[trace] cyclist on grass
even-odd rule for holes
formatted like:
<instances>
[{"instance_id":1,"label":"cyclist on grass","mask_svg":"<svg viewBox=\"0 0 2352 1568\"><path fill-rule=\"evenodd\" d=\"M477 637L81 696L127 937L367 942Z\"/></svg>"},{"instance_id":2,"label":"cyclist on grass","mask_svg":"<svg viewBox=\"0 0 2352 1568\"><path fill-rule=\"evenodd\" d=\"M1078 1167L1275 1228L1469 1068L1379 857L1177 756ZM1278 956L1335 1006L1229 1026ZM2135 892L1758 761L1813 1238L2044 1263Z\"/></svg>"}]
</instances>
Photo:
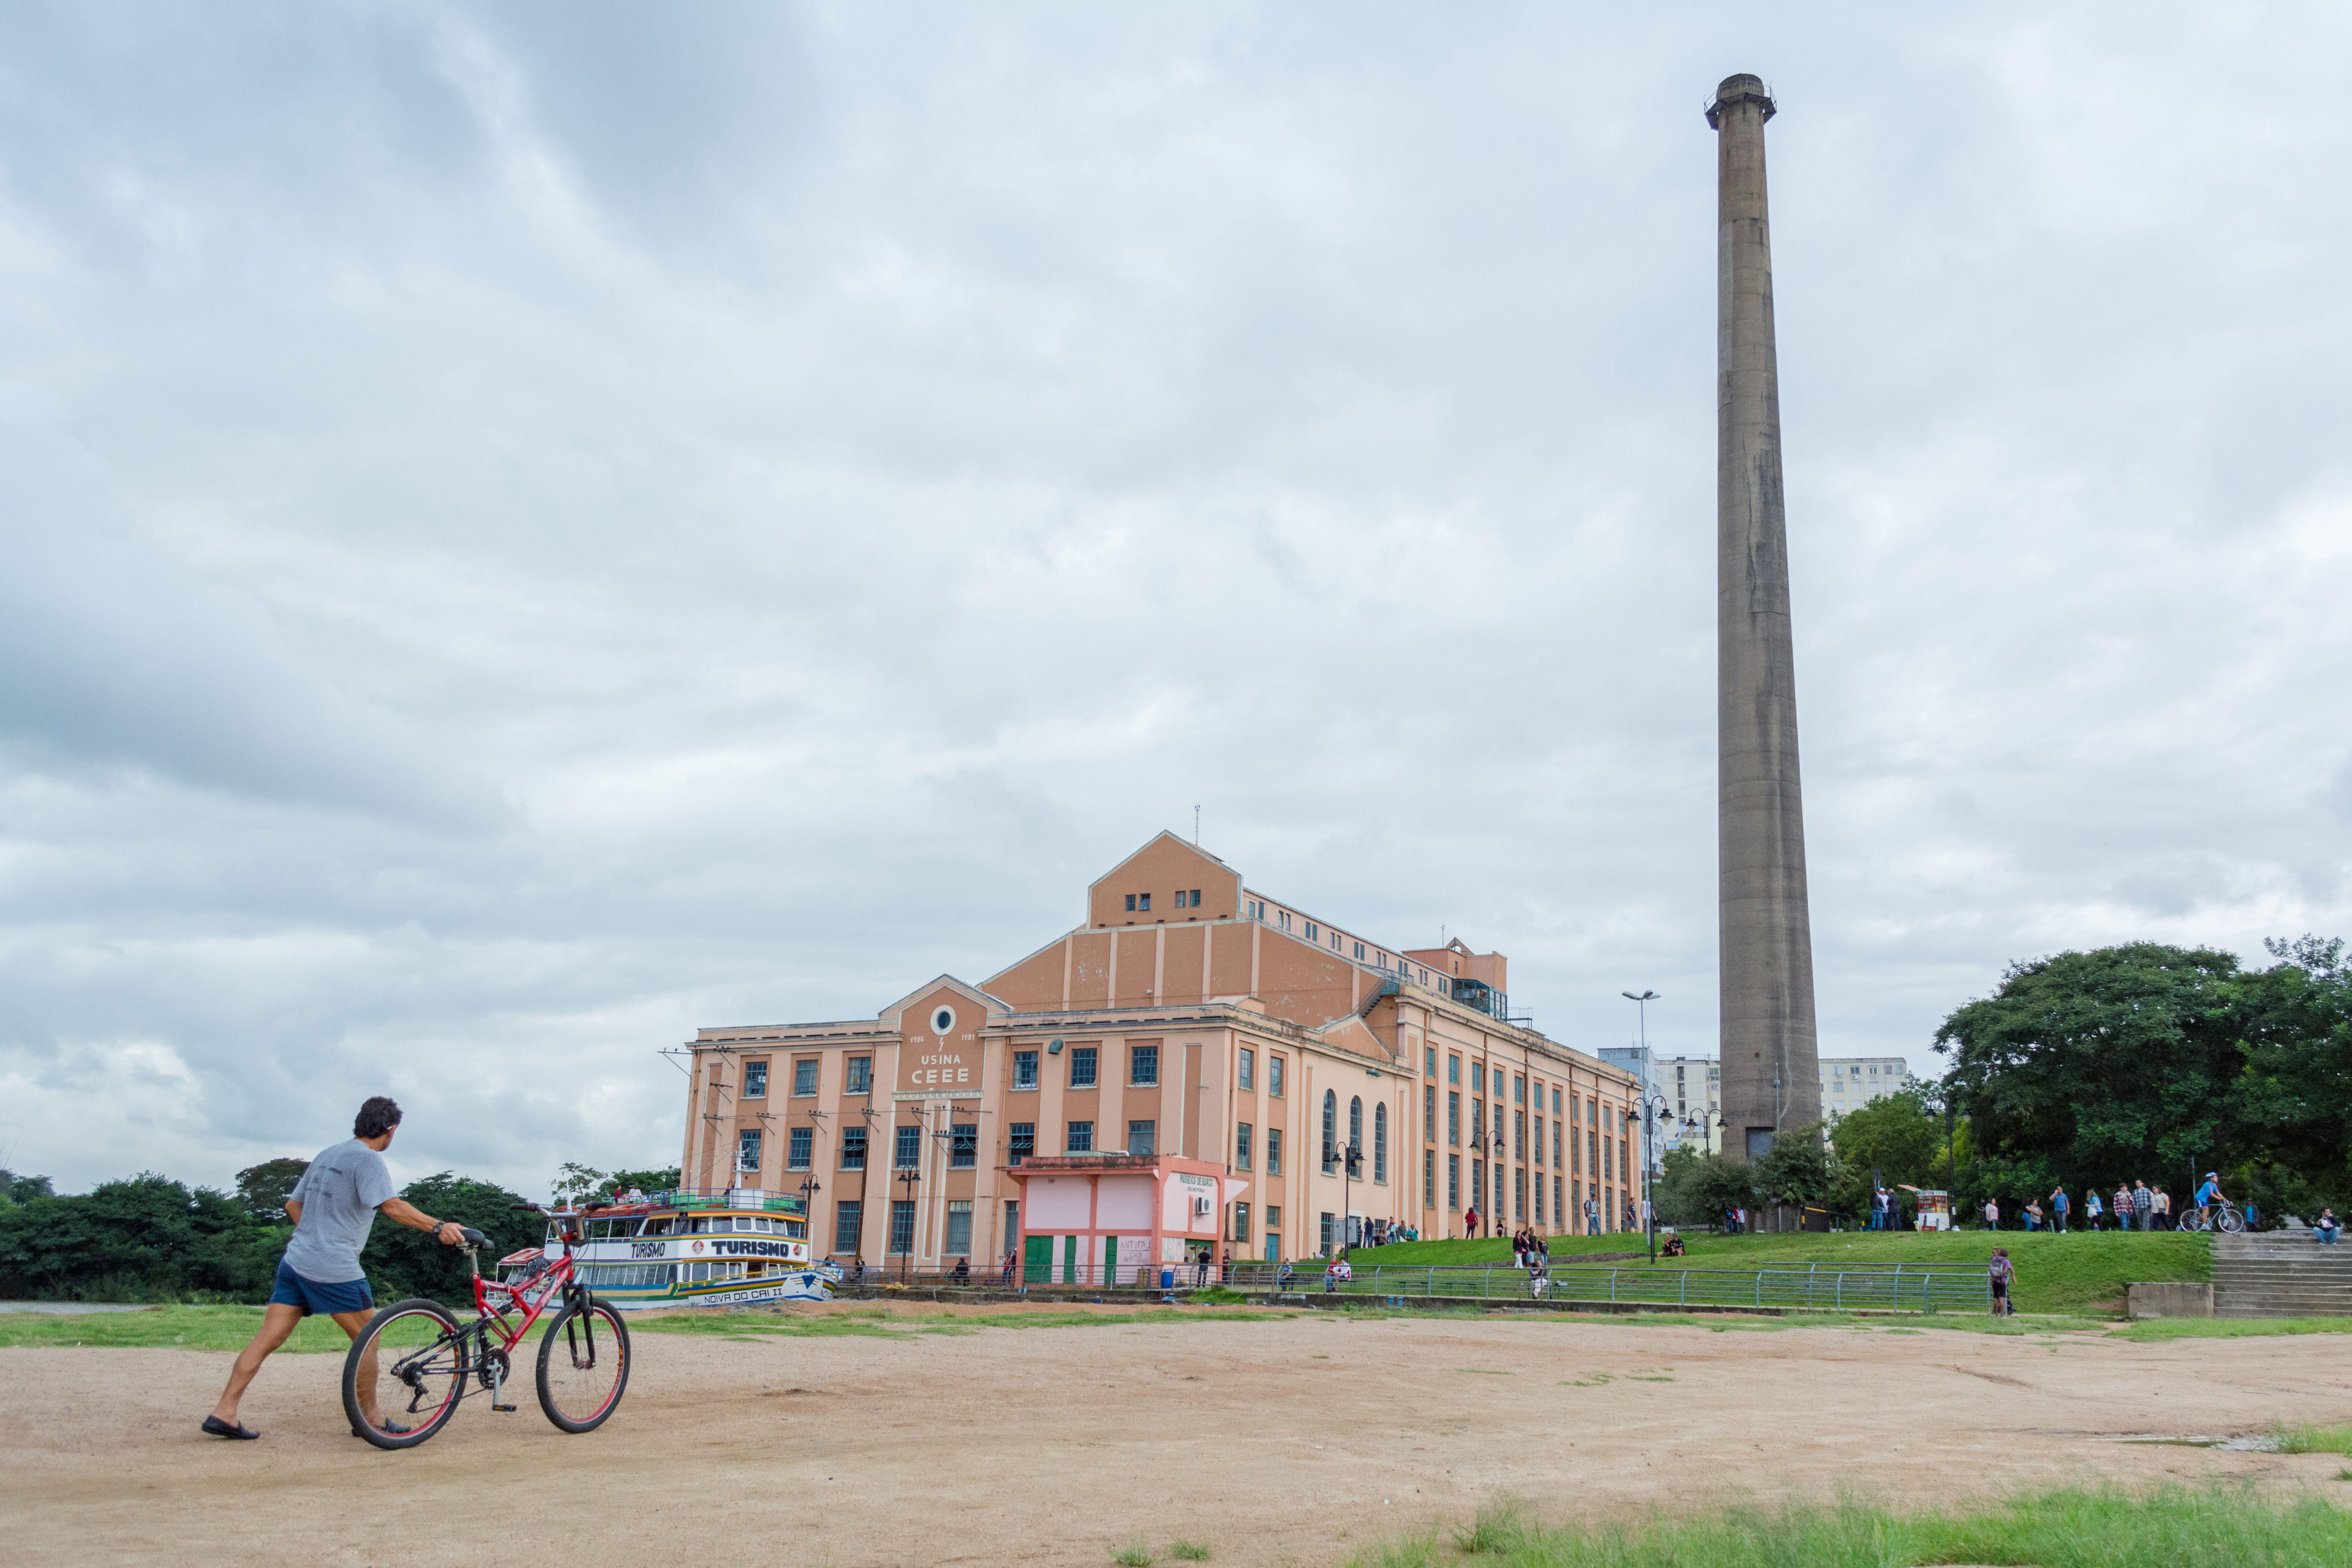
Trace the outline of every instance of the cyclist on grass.
<instances>
[{"instance_id":1,"label":"cyclist on grass","mask_svg":"<svg viewBox=\"0 0 2352 1568\"><path fill-rule=\"evenodd\" d=\"M240 1399L268 1356L283 1344L305 1316L325 1312L354 1341L367 1327L376 1307L359 1259L378 1211L398 1223L432 1233L445 1245L458 1245L463 1232L456 1223L431 1219L396 1195L383 1156L403 1118L399 1106L387 1096L365 1100L354 1121L352 1139L323 1150L304 1171L285 1205L296 1230L278 1269L262 1327L236 1358L220 1401L201 1425L203 1432L226 1438L249 1440L259 1436L238 1421ZM394 1434L408 1430L371 1409L363 1412L370 1423Z\"/></svg>"},{"instance_id":2,"label":"cyclist on grass","mask_svg":"<svg viewBox=\"0 0 2352 1568\"><path fill-rule=\"evenodd\" d=\"M2221 1192L2217 1173L2208 1172L2203 1183L2197 1190L2195 1201L2200 1210L2207 1227L2211 1227L2216 1205L2227 1206L2228 1201Z\"/></svg>"}]
</instances>

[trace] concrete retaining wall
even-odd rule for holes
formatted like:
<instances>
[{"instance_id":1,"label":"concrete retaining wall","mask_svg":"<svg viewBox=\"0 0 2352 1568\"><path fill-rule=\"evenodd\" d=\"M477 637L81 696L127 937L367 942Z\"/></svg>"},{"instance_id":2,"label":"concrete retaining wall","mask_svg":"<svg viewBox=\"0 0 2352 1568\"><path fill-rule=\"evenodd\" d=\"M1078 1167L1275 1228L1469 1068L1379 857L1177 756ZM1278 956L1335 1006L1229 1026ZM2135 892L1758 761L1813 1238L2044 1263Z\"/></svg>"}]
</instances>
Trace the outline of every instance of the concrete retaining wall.
<instances>
[{"instance_id":1,"label":"concrete retaining wall","mask_svg":"<svg viewBox=\"0 0 2352 1568\"><path fill-rule=\"evenodd\" d=\"M2213 1287L2209 1283L2170 1281L2127 1284L2127 1312L2130 1319L2182 1318L2210 1318L2215 1316Z\"/></svg>"}]
</instances>

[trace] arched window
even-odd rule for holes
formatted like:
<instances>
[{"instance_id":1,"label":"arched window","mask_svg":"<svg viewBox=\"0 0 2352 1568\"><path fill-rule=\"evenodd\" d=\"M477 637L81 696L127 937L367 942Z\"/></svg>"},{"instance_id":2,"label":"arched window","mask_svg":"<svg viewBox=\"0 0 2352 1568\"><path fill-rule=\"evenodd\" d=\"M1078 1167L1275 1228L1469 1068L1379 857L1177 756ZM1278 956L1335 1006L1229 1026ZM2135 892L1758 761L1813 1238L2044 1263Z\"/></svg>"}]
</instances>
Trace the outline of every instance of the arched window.
<instances>
[{"instance_id":1,"label":"arched window","mask_svg":"<svg viewBox=\"0 0 2352 1568\"><path fill-rule=\"evenodd\" d=\"M1337 1108L1336 1092L1327 1089L1323 1103L1322 1124L1323 1140L1322 1157L1322 1174L1334 1174L1337 1134Z\"/></svg>"},{"instance_id":2,"label":"arched window","mask_svg":"<svg viewBox=\"0 0 2352 1568\"><path fill-rule=\"evenodd\" d=\"M1386 1183L1388 1176L1388 1112L1385 1101L1376 1105L1374 1112L1373 1178L1376 1183Z\"/></svg>"},{"instance_id":3,"label":"arched window","mask_svg":"<svg viewBox=\"0 0 2352 1568\"><path fill-rule=\"evenodd\" d=\"M1360 1153L1363 1144L1363 1109L1361 1100L1360 1097L1350 1099L1349 1146L1357 1149Z\"/></svg>"}]
</instances>

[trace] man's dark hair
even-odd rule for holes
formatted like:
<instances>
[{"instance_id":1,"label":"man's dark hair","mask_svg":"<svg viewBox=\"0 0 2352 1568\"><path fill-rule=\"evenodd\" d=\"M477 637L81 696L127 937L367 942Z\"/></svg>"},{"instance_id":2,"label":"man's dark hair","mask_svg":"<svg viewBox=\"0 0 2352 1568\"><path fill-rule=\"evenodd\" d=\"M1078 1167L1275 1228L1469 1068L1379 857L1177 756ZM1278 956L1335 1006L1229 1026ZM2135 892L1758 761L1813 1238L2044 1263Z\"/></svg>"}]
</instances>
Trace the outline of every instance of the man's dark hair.
<instances>
[{"instance_id":1,"label":"man's dark hair","mask_svg":"<svg viewBox=\"0 0 2352 1568\"><path fill-rule=\"evenodd\" d=\"M353 1137L364 1140L383 1136L400 1124L404 1115L396 1102L388 1097L373 1096L363 1101L353 1124Z\"/></svg>"}]
</instances>

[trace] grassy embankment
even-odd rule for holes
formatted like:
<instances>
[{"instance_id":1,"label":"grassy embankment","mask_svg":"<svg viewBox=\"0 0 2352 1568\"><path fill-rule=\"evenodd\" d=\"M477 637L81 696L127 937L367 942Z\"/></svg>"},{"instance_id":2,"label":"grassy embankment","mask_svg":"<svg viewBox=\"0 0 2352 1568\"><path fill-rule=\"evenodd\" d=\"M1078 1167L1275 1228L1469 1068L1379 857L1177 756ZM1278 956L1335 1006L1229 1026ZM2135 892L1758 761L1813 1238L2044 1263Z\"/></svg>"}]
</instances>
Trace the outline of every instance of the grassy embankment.
<instances>
[{"instance_id":1,"label":"grassy embankment","mask_svg":"<svg viewBox=\"0 0 2352 1568\"><path fill-rule=\"evenodd\" d=\"M2126 1282L2202 1280L2210 1279L2210 1239L2191 1234L1912 1233L1862 1233L1687 1237L1688 1257L1680 1260L1661 1259L1657 1268L1742 1268L1813 1262L1869 1266L1916 1264L1984 1268L1995 1246L2007 1247L2017 1269L2016 1300L2021 1311L2097 1316L2121 1314ZM1371 1269L1511 1262L1507 1238L1475 1240L1430 1241L1357 1250L1350 1255L1360 1280ZM1549 1238L1554 1268L1576 1266L1583 1254L1628 1251L1641 1246L1639 1235Z\"/></svg>"},{"instance_id":2,"label":"grassy embankment","mask_svg":"<svg viewBox=\"0 0 2352 1568\"><path fill-rule=\"evenodd\" d=\"M1687 1519L1659 1515L1635 1524L1544 1527L1507 1503L1488 1507L1466 1528L1389 1543L1350 1560L1351 1568L1435 1568L1463 1563L1495 1568L1871 1568L1914 1563L2032 1563L2042 1568L2115 1568L2125 1563L2228 1563L2232 1568L2277 1568L2352 1561L2352 1512L2314 1497L2273 1504L2245 1489L2168 1488L2146 1494L2116 1489L2055 1491L2021 1496L1990 1507L1906 1513L1853 1500L1832 1506L1794 1505L1778 1511L1735 1508Z\"/></svg>"}]
</instances>

